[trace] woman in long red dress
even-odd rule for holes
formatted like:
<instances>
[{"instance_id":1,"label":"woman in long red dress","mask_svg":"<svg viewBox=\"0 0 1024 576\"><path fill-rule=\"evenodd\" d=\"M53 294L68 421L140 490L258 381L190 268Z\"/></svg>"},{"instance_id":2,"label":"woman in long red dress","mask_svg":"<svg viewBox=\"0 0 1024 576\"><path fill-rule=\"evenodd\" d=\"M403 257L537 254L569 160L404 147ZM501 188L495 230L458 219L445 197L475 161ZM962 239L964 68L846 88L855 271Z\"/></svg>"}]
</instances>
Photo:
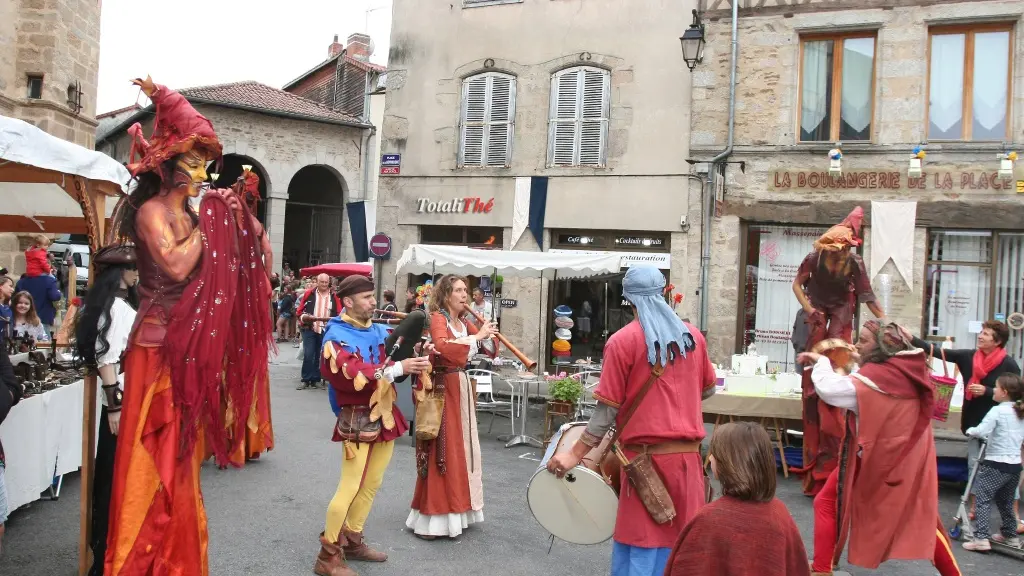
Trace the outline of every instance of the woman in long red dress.
<instances>
[{"instance_id":1,"label":"woman in long red dress","mask_svg":"<svg viewBox=\"0 0 1024 576\"><path fill-rule=\"evenodd\" d=\"M447 274L433 288L430 301L430 335L436 351L433 361L433 385L436 392L443 392L444 404L440 430L437 439L416 442L417 482L406 526L422 539L432 540L438 537L456 537L471 524L483 521L483 501L482 470L473 387L464 371L468 360L482 348L490 353L497 349L493 339L498 330L492 322L478 328L462 319L468 302L467 284L465 278Z\"/></svg>"}]
</instances>

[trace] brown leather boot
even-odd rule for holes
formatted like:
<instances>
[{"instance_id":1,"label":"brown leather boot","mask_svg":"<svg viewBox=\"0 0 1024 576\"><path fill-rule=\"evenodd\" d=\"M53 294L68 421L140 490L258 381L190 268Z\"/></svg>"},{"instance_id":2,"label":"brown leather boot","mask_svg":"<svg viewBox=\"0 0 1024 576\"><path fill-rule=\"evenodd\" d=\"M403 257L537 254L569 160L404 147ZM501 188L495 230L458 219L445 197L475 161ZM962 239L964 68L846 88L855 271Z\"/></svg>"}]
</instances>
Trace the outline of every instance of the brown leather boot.
<instances>
[{"instance_id":1,"label":"brown leather boot","mask_svg":"<svg viewBox=\"0 0 1024 576\"><path fill-rule=\"evenodd\" d=\"M344 554L349 560L372 562L383 562L387 560L387 554L374 549L369 546L365 543L361 532L354 532L343 529L342 534L343 539L347 541L343 549Z\"/></svg>"},{"instance_id":2,"label":"brown leather boot","mask_svg":"<svg viewBox=\"0 0 1024 576\"><path fill-rule=\"evenodd\" d=\"M320 536L321 549L314 564L313 573L319 576L357 576L359 575L346 564L344 554L340 545L331 543L326 540L322 532Z\"/></svg>"}]
</instances>

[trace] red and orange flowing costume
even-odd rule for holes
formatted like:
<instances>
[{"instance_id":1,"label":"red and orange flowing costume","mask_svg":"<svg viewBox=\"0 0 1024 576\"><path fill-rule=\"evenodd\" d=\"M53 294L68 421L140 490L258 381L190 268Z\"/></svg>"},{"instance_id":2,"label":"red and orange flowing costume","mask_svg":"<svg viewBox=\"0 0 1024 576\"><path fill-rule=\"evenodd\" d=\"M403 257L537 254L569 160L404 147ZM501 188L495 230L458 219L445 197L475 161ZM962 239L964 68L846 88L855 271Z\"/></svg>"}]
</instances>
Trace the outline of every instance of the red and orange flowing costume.
<instances>
[{"instance_id":1,"label":"red and orange flowing costume","mask_svg":"<svg viewBox=\"0 0 1024 576\"><path fill-rule=\"evenodd\" d=\"M247 407L252 403L253 383L258 374L266 374L270 342L266 276L254 245L256 239L248 214L238 219L221 195L211 193L203 199L197 216L204 249L199 263L183 281L174 282L155 260L153 241L136 233L141 303L125 360L125 389L112 492L105 571L106 575L208 575L208 536L199 478L204 436L210 443L218 463L228 462L229 446L221 404L222 384L234 406ZM168 189L170 179L162 164L197 147L209 159L217 158L222 150L211 125L180 94L158 85L150 96L156 110L152 140L147 142L138 123L128 129L134 138L129 169L134 176L156 170ZM136 153L141 153L141 162L135 163ZM234 417L245 417L241 409Z\"/></svg>"}]
</instances>

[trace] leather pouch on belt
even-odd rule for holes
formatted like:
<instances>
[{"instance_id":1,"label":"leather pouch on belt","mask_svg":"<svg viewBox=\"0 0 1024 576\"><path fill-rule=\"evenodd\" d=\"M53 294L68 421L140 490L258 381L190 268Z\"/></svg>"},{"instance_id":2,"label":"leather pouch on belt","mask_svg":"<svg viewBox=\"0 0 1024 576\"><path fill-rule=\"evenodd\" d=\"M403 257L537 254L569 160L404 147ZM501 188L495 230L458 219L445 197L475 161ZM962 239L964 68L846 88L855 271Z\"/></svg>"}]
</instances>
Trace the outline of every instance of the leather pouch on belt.
<instances>
[{"instance_id":1,"label":"leather pouch on belt","mask_svg":"<svg viewBox=\"0 0 1024 576\"><path fill-rule=\"evenodd\" d=\"M672 498L659 475L649 454L641 453L624 465L623 469L652 519L658 524L666 524L676 517L676 510Z\"/></svg>"}]
</instances>

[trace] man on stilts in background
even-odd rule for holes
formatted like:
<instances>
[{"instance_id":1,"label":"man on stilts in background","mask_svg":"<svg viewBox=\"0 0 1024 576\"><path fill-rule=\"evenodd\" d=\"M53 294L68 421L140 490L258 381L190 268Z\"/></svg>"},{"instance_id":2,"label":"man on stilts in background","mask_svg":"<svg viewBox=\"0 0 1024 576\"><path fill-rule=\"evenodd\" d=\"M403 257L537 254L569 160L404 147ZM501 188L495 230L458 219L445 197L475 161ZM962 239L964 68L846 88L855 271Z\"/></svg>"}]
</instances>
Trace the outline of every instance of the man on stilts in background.
<instances>
[{"instance_id":1,"label":"man on stilts in background","mask_svg":"<svg viewBox=\"0 0 1024 576\"><path fill-rule=\"evenodd\" d=\"M840 339L852 344L852 331L857 304L866 304L875 317L884 318L884 312L878 304L862 259L853 249L863 243L860 233L864 212L859 205L838 225L831 228L814 243L814 250L806 256L799 266L793 290L807 316L809 336L804 350L810 351L819 343L827 339ZM803 372L803 421L804 425L803 466L797 473L803 473L803 490L805 495L814 496L821 490L830 473L836 467L838 450L843 430L844 411L820 401L810 378L810 370Z\"/></svg>"}]
</instances>

